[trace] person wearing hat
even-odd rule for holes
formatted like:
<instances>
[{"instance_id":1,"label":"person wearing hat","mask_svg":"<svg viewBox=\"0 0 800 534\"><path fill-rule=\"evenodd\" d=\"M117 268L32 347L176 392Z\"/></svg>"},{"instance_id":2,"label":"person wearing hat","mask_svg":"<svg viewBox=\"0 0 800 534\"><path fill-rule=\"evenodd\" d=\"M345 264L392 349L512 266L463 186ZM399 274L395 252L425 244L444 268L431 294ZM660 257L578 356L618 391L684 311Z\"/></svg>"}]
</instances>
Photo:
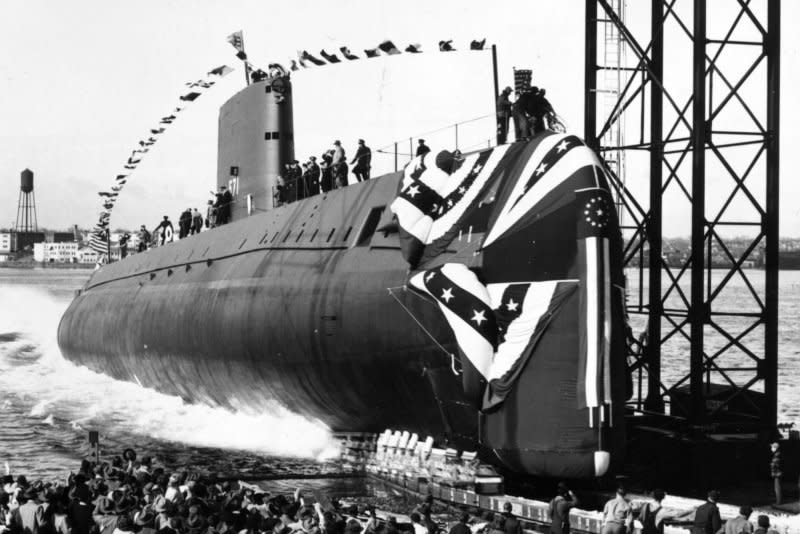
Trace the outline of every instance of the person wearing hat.
<instances>
[{"instance_id":1,"label":"person wearing hat","mask_svg":"<svg viewBox=\"0 0 800 534\"><path fill-rule=\"evenodd\" d=\"M430 147L427 146L424 139L419 139L418 142L418 146L416 150L415 156L422 156L430 152L431 151Z\"/></svg>"},{"instance_id":2,"label":"person wearing hat","mask_svg":"<svg viewBox=\"0 0 800 534\"><path fill-rule=\"evenodd\" d=\"M302 169L300 168L298 160L292 160L289 165L288 174L289 192L290 190L288 202L293 202L299 199L303 198L303 185L301 184L302 178Z\"/></svg>"},{"instance_id":3,"label":"person wearing hat","mask_svg":"<svg viewBox=\"0 0 800 534\"><path fill-rule=\"evenodd\" d=\"M167 488L165 492L164 497L169 501L173 502L177 501L180 492L179 487L179 482L178 475L173 473L169 478Z\"/></svg>"},{"instance_id":4,"label":"person wearing hat","mask_svg":"<svg viewBox=\"0 0 800 534\"><path fill-rule=\"evenodd\" d=\"M326 151L321 157L322 161L320 163L320 185L322 193L326 193L333 188L332 155L331 151Z\"/></svg>"},{"instance_id":5,"label":"person wearing hat","mask_svg":"<svg viewBox=\"0 0 800 534\"><path fill-rule=\"evenodd\" d=\"M67 514L72 530L72 534L89 534L94 523L92 517L93 507L91 503L91 493L89 487L85 484L77 484L70 493L71 498L67 510Z\"/></svg>"},{"instance_id":6,"label":"person wearing hat","mask_svg":"<svg viewBox=\"0 0 800 534\"><path fill-rule=\"evenodd\" d=\"M207 209L205 223L206 228L214 228L216 225L216 221L217 209L214 200L207 200Z\"/></svg>"},{"instance_id":7,"label":"person wearing hat","mask_svg":"<svg viewBox=\"0 0 800 534\"><path fill-rule=\"evenodd\" d=\"M497 124L497 140L498 144L505 144L507 140L508 131L511 114L512 104L509 99L509 97L512 91L511 87L505 87L501 94L498 96L496 104Z\"/></svg>"},{"instance_id":8,"label":"person wearing hat","mask_svg":"<svg viewBox=\"0 0 800 534\"><path fill-rule=\"evenodd\" d=\"M200 510L198 506L190 506L188 510L188 515L184 523L186 534L202 534L208 526L205 520L200 514Z\"/></svg>"},{"instance_id":9,"label":"person wearing hat","mask_svg":"<svg viewBox=\"0 0 800 534\"><path fill-rule=\"evenodd\" d=\"M157 515L154 519L154 527L158 532L169 525L169 509L168 502L163 495L159 495L154 501L152 506L153 512Z\"/></svg>"},{"instance_id":10,"label":"person wearing hat","mask_svg":"<svg viewBox=\"0 0 800 534\"><path fill-rule=\"evenodd\" d=\"M336 188L346 187L348 184L348 167L345 152L339 140L335 140L334 143L332 158L332 166L334 183Z\"/></svg>"},{"instance_id":11,"label":"person wearing hat","mask_svg":"<svg viewBox=\"0 0 800 534\"><path fill-rule=\"evenodd\" d=\"M619 485L615 497L607 502L604 507L604 520L603 527L601 531L602 534L625 534L632 524L633 516L633 509L630 501L627 497L626 489L621 485Z\"/></svg>"},{"instance_id":12,"label":"person wearing hat","mask_svg":"<svg viewBox=\"0 0 800 534\"><path fill-rule=\"evenodd\" d=\"M557 489L557 495L550 501L549 506L551 521L551 534L569 534L570 530L569 515L571 509L579 505L578 499L572 491L568 489L567 485L563 482L559 482Z\"/></svg>"},{"instance_id":13,"label":"person wearing hat","mask_svg":"<svg viewBox=\"0 0 800 534\"><path fill-rule=\"evenodd\" d=\"M134 534L135 531L135 527L134 523L127 514L124 514L119 516L115 530L114 529L113 534Z\"/></svg>"},{"instance_id":14,"label":"person wearing hat","mask_svg":"<svg viewBox=\"0 0 800 534\"><path fill-rule=\"evenodd\" d=\"M310 156L307 164L308 168L308 181L306 185L308 194L310 196L316 195L320 193L320 176L321 174L320 167L316 162L316 156Z\"/></svg>"},{"instance_id":15,"label":"person wearing hat","mask_svg":"<svg viewBox=\"0 0 800 534\"><path fill-rule=\"evenodd\" d=\"M353 168L353 172L358 182L370 179L371 159L371 149L365 145L365 141L362 139L358 139L358 148L354 157L350 163L351 165L356 164Z\"/></svg>"},{"instance_id":16,"label":"person wearing hat","mask_svg":"<svg viewBox=\"0 0 800 534\"><path fill-rule=\"evenodd\" d=\"M471 534L471 529L470 531L469 524L470 516L468 512L463 512L460 516L459 521L454 524L449 530L449 534Z\"/></svg>"},{"instance_id":17,"label":"person wearing hat","mask_svg":"<svg viewBox=\"0 0 800 534\"><path fill-rule=\"evenodd\" d=\"M422 518L418 512L411 512L410 517L414 533L415 534L429 534L427 528L422 522Z\"/></svg>"},{"instance_id":18,"label":"person wearing hat","mask_svg":"<svg viewBox=\"0 0 800 534\"><path fill-rule=\"evenodd\" d=\"M39 527L44 524L44 511L39 502L39 493L35 487L27 487L16 497L20 505L12 512L10 524L13 530L27 534L38 534Z\"/></svg>"},{"instance_id":19,"label":"person wearing hat","mask_svg":"<svg viewBox=\"0 0 800 534\"><path fill-rule=\"evenodd\" d=\"M511 502L505 502L503 506L503 514L501 514L505 517L505 521L504 528L505 534L523 534L521 525L520 521L516 518L512 512L513 508Z\"/></svg>"},{"instance_id":20,"label":"person wearing hat","mask_svg":"<svg viewBox=\"0 0 800 534\"><path fill-rule=\"evenodd\" d=\"M782 472L782 464L779 442L773 442L771 445L771 454L770 469L771 477L773 480L773 485L776 505L782 505L782 488L781 484Z\"/></svg>"},{"instance_id":21,"label":"person wearing hat","mask_svg":"<svg viewBox=\"0 0 800 534\"><path fill-rule=\"evenodd\" d=\"M145 507L134 515L134 524L138 534L155 534L156 531L154 526L155 514L149 507Z\"/></svg>"},{"instance_id":22,"label":"person wearing hat","mask_svg":"<svg viewBox=\"0 0 800 534\"><path fill-rule=\"evenodd\" d=\"M233 197L231 191L225 186L220 186L221 194L221 203L219 208L218 217L218 224L224 224L230 222L231 212L233 205Z\"/></svg>"},{"instance_id":23,"label":"person wearing hat","mask_svg":"<svg viewBox=\"0 0 800 534\"><path fill-rule=\"evenodd\" d=\"M115 512L115 505L113 500L105 496L100 496L95 502L95 507L93 517L93 519L99 530L100 534L113 534L116 528L119 517Z\"/></svg>"}]
</instances>

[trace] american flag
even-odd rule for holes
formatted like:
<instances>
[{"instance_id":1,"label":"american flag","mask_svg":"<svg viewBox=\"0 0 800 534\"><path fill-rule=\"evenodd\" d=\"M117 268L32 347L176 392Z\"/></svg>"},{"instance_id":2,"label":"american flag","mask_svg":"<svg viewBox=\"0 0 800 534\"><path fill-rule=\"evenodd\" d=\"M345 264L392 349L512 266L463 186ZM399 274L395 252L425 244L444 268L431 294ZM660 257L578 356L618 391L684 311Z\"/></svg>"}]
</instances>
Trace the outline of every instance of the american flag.
<instances>
[{"instance_id":1,"label":"american flag","mask_svg":"<svg viewBox=\"0 0 800 534\"><path fill-rule=\"evenodd\" d=\"M107 231L95 227L90 236L89 243L89 248L99 254L106 254L108 251L108 244Z\"/></svg>"}]
</instances>

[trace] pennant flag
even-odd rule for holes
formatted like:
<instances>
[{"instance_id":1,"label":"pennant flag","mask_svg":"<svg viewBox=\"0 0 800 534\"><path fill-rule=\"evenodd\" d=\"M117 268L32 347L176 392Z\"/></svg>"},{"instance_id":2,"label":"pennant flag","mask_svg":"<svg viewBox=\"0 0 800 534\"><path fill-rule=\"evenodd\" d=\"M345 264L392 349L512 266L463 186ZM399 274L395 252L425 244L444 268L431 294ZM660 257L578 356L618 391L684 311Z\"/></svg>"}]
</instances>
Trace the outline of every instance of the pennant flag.
<instances>
[{"instance_id":1,"label":"pennant flag","mask_svg":"<svg viewBox=\"0 0 800 534\"><path fill-rule=\"evenodd\" d=\"M162 128L152 129L151 128L150 132L155 135L157 135L163 133L165 130L165 128L161 127Z\"/></svg>"},{"instance_id":2,"label":"pennant flag","mask_svg":"<svg viewBox=\"0 0 800 534\"><path fill-rule=\"evenodd\" d=\"M117 193L112 192L100 191L102 192L98 192L98 195L102 197L113 197L117 196Z\"/></svg>"},{"instance_id":3,"label":"pennant flag","mask_svg":"<svg viewBox=\"0 0 800 534\"><path fill-rule=\"evenodd\" d=\"M308 61L318 66L326 65L327 63L325 61L318 58L312 55L308 52L307 51L303 51L301 59L304 60Z\"/></svg>"},{"instance_id":4,"label":"pennant flag","mask_svg":"<svg viewBox=\"0 0 800 534\"><path fill-rule=\"evenodd\" d=\"M112 191L119 192L122 188L121 184L116 186L113 186L111 187Z\"/></svg>"},{"instance_id":5,"label":"pennant flag","mask_svg":"<svg viewBox=\"0 0 800 534\"><path fill-rule=\"evenodd\" d=\"M420 53L422 52L420 44L414 43L415 44L411 44L406 47L405 51L411 53Z\"/></svg>"},{"instance_id":6,"label":"pennant flag","mask_svg":"<svg viewBox=\"0 0 800 534\"><path fill-rule=\"evenodd\" d=\"M308 68L308 66L304 60L303 56L305 52L303 51L299 51L298 49L297 54L297 61L300 67L304 68Z\"/></svg>"},{"instance_id":7,"label":"pennant flag","mask_svg":"<svg viewBox=\"0 0 800 534\"><path fill-rule=\"evenodd\" d=\"M128 175L121 174L116 176L115 180L119 182L125 182L126 180Z\"/></svg>"},{"instance_id":8,"label":"pennant flag","mask_svg":"<svg viewBox=\"0 0 800 534\"><path fill-rule=\"evenodd\" d=\"M470 50L483 50L486 42L485 38L481 40L480 41L476 40L471 41L470 48Z\"/></svg>"},{"instance_id":9,"label":"pennant flag","mask_svg":"<svg viewBox=\"0 0 800 534\"><path fill-rule=\"evenodd\" d=\"M209 71L208 71L207 75L211 75L223 77L234 71L233 68L226 65L222 65L215 68Z\"/></svg>"},{"instance_id":10,"label":"pennant flag","mask_svg":"<svg viewBox=\"0 0 800 534\"><path fill-rule=\"evenodd\" d=\"M491 305L489 293L484 285L478 280L476 275L463 264L448 263L434 269L418 273L409 280L411 286L428 294L435 300L452 330L461 351L469 365L462 361L463 383L465 394L475 405L479 405L483 392L483 381L489 377L492 360L497 341L497 324Z\"/></svg>"},{"instance_id":11,"label":"pennant flag","mask_svg":"<svg viewBox=\"0 0 800 534\"><path fill-rule=\"evenodd\" d=\"M344 46L339 48L344 57L349 60L354 60L359 59L359 57L351 53L350 49L348 47Z\"/></svg>"},{"instance_id":12,"label":"pennant flag","mask_svg":"<svg viewBox=\"0 0 800 534\"><path fill-rule=\"evenodd\" d=\"M189 102L193 101L199 97L201 93L197 92L191 92L184 95L183 95L179 97L181 101L189 101ZM183 108L176 108L176 110L181 109Z\"/></svg>"},{"instance_id":13,"label":"pennant flag","mask_svg":"<svg viewBox=\"0 0 800 534\"><path fill-rule=\"evenodd\" d=\"M245 62L247 61L247 57L246 53L243 50L236 53L236 57L241 60Z\"/></svg>"},{"instance_id":14,"label":"pennant flag","mask_svg":"<svg viewBox=\"0 0 800 534\"><path fill-rule=\"evenodd\" d=\"M385 53L389 55L394 55L401 54L401 51L394 45L392 41L386 40L378 45L378 48Z\"/></svg>"},{"instance_id":15,"label":"pennant flag","mask_svg":"<svg viewBox=\"0 0 800 534\"><path fill-rule=\"evenodd\" d=\"M127 164L129 165L124 165L124 168L128 170L134 170L136 167L136 165L131 165Z\"/></svg>"},{"instance_id":16,"label":"pennant flag","mask_svg":"<svg viewBox=\"0 0 800 534\"><path fill-rule=\"evenodd\" d=\"M320 51L320 54L327 62L332 63L338 63L342 61L334 54L328 54L324 49Z\"/></svg>"},{"instance_id":17,"label":"pennant flag","mask_svg":"<svg viewBox=\"0 0 800 534\"><path fill-rule=\"evenodd\" d=\"M142 160L139 158L134 158L133 156L127 159L128 166L129 165L137 165Z\"/></svg>"},{"instance_id":18,"label":"pennant flag","mask_svg":"<svg viewBox=\"0 0 800 534\"><path fill-rule=\"evenodd\" d=\"M299 69L298 65L296 60L291 60L290 69L292 71L298 71Z\"/></svg>"},{"instance_id":19,"label":"pennant flag","mask_svg":"<svg viewBox=\"0 0 800 534\"><path fill-rule=\"evenodd\" d=\"M439 41L439 50L442 51L455 51L455 50L452 46L452 40L447 40L449 41Z\"/></svg>"},{"instance_id":20,"label":"pennant flag","mask_svg":"<svg viewBox=\"0 0 800 534\"><path fill-rule=\"evenodd\" d=\"M364 51L368 59L369 58L379 57L379 52L377 48L372 48L374 49L365 49Z\"/></svg>"},{"instance_id":21,"label":"pennant flag","mask_svg":"<svg viewBox=\"0 0 800 534\"><path fill-rule=\"evenodd\" d=\"M226 39L233 47L239 51L243 51L243 34L241 30L233 33L229 35Z\"/></svg>"}]
</instances>

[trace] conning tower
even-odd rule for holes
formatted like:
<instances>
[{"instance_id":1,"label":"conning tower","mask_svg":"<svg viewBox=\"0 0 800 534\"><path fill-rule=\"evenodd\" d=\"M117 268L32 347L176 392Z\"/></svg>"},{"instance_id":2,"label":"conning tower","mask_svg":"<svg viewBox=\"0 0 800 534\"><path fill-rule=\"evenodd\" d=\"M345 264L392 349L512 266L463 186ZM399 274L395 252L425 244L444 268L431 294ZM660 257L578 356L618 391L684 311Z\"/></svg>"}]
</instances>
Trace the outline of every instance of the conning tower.
<instances>
[{"instance_id":1,"label":"conning tower","mask_svg":"<svg viewBox=\"0 0 800 534\"><path fill-rule=\"evenodd\" d=\"M239 220L251 214L271 209L274 204L274 193L277 179L285 165L294 159L294 138L291 82L288 76L278 76L250 84L227 101L220 109L218 139L217 186L227 186L233 195L232 220Z\"/></svg>"}]
</instances>

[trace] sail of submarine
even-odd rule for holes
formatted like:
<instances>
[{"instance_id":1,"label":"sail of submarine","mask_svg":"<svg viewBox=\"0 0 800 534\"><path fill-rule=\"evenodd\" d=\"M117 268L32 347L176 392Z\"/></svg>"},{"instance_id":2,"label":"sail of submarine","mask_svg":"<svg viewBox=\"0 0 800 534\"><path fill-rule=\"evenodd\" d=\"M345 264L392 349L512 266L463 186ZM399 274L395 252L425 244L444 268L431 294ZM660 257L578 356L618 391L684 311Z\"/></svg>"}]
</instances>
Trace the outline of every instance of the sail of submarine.
<instances>
[{"instance_id":1,"label":"sail of submarine","mask_svg":"<svg viewBox=\"0 0 800 534\"><path fill-rule=\"evenodd\" d=\"M624 456L625 349L620 234L613 208L596 217L608 203L609 187L596 156L575 137L546 132L527 140L468 154L459 169L444 175L435 165L436 150L400 171L277 207L273 195L280 171L294 156L291 80L286 75L251 84L230 98L220 109L217 182L230 187L235 196L230 223L98 268L64 313L58 329L58 343L65 358L91 369L195 402L254 411L270 409L276 400L296 413L321 420L335 431L379 431L389 426L431 435L466 449L479 450L485 460L513 473L565 478L593 478L618 468ZM469 318L440 297L436 277L470 302L486 306L498 331L484 335L488 349L470 339ZM442 214L440 207L416 204L419 187L440 200L454 200L455 208ZM507 308L509 295L518 306L509 316ZM465 195L452 183L471 185Z\"/></svg>"}]
</instances>

